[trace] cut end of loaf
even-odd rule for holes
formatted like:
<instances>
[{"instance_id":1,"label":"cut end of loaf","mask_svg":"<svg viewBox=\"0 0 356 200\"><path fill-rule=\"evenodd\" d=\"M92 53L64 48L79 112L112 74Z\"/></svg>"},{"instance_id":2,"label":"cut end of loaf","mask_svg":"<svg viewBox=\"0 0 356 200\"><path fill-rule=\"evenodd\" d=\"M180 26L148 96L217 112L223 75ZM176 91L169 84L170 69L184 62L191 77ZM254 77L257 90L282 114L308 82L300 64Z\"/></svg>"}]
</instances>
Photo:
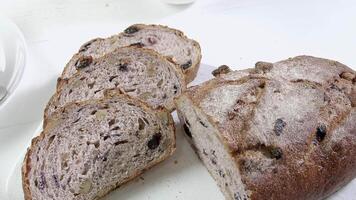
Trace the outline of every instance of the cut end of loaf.
<instances>
[{"instance_id":1,"label":"cut end of loaf","mask_svg":"<svg viewBox=\"0 0 356 200\"><path fill-rule=\"evenodd\" d=\"M218 131L205 115L199 110L187 96L184 95L177 100L177 106L178 114L183 124L183 128L188 140L192 143L197 154L219 186L226 199L231 200L249 200L249 192L245 190L244 184L242 182L240 173L237 165L229 150L222 141L224 139L219 136Z\"/></svg>"}]
</instances>

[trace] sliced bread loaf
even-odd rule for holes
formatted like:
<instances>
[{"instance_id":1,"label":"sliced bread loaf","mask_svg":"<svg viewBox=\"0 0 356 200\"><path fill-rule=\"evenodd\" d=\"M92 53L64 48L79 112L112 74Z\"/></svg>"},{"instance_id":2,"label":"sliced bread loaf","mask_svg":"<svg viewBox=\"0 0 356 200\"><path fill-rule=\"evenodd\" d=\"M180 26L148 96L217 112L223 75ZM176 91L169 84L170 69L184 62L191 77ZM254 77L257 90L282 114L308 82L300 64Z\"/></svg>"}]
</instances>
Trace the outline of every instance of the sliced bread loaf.
<instances>
[{"instance_id":1,"label":"sliced bread loaf","mask_svg":"<svg viewBox=\"0 0 356 200\"><path fill-rule=\"evenodd\" d=\"M45 120L43 132L33 140L24 160L22 172L23 176L23 186L26 200L91 200L98 199L106 194L111 190L136 177L144 171L162 161L175 151L175 133L173 120L169 112L164 109L152 109L140 101L114 91L111 91L102 99L70 104L54 113L51 118Z\"/></svg>"},{"instance_id":2,"label":"sliced bread loaf","mask_svg":"<svg viewBox=\"0 0 356 200\"><path fill-rule=\"evenodd\" d=\"M45 118L51 115L54 111L68 103L98 98L102 97L106 89L119 88L131 96L137 97L146 102L151 106L155 108L161 106L170 110L174 110L174 98L180 95L182 91L186 88L182 72L176 69L174 64L165 59L157 53L151 50L133 47L124 47L111 52L102 57L95 59L89 56L84 56L79 59L76 65L81 69L75 75L69 79L60 79L57 88L57 92L51 99L45 111Z\"/></svg>"},{"instance_id":3,"label":"sliced bread loaf","mask_svg":"<svg viewBox=\"0 0 356 200\"><path fill-rule=\"evenodd\" d=\"M77 70L76 62L83 56L91 56L94 58L100 57L118 48L132 45L135 46L154 50L176 63L179 70L182 70L186 78L187 83L191 82L196 76L199 66L201 58L201 52L199 44L195 41L187 38L181 31L164 26L158 25L152 25L136 24L129 27L119 34L105 39L101 38L94 39L82 45L79 51L69 62L65 68L62 75L63 79L73 76Z\"/></svg>"},{"instance_id":4,"label":"sliced bread loaf","mask_svg":"<svg viewBox=\"0 0 356 200\"><path fill-rule=\"evenodd\" d=\"M334 61L307 56L300 56L275 63L258 62L254 69L230 72L222 67L214 73L216 78L197 86L191 88L177 100L177 110L187 136L194 146L196 151L228 200L262 200L266 199L283 200L315 200L325 198L353 179L356 175L356 73L344 65Z\"/></svg>"}]
</instances>

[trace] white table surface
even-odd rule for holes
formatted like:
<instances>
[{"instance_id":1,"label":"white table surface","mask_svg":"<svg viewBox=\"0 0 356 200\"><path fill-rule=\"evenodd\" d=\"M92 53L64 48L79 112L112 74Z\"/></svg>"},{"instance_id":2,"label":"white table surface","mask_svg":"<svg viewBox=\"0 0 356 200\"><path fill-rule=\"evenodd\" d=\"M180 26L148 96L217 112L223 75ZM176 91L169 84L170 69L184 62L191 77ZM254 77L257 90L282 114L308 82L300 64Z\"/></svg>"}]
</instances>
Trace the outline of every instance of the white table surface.
<instances>
[{"instance_id":1,"label":"white table surface","mask_svg":"<svg viewBox=\"0 0 356 200\"><path fill-rule=\"evenodd\" d=\"M356 70L356 1L350 0L300 0L296 1L280 0L198 0L193 4L186 6L173 6L167 5L158 0L26 0L0 0L0 14L7 16L15 22L23 32L28 45L29 54L28 61L23 78L12 98L5 108L0 111L0 141L7 141L0 148L0 197L4 196L6 179L32 137L41 120L44 107L55 88L56 78L73 53L77 51L80 45L91 38L108 36L119 32L128 25L134 23L160 23L183 30L190 37L199 41L201 45L203 54L202 62L215 66L223 64L229 65L236 69L240 69L253 66L255 62L262 60L271 62L302 54L306 54L338 60ZM352 197L347 198L355 200L356 192L351 191Z\"/></svg>"}]
</instances>

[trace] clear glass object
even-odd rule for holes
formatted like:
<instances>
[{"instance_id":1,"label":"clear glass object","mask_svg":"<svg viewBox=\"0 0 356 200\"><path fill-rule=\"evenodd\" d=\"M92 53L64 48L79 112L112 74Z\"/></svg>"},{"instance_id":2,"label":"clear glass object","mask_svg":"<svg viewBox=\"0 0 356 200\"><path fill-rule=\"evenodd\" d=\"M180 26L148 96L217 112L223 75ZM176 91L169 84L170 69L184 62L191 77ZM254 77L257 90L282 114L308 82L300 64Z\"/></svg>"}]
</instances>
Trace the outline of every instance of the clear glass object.
<instances>
[{"instance_id":1,"label":"clear glass object","mask_svg":"<svg viewBox=\"0 0 356 200\"><path fill-rule=\"evenodd\" d=\"M13 22L6 18L0 16L0 109L4 106L6 102L10 99L18 84L22 76L26 61L27 53L25 41L23 36L21 32L18 28Z\"/></svg>"}]
</instances>

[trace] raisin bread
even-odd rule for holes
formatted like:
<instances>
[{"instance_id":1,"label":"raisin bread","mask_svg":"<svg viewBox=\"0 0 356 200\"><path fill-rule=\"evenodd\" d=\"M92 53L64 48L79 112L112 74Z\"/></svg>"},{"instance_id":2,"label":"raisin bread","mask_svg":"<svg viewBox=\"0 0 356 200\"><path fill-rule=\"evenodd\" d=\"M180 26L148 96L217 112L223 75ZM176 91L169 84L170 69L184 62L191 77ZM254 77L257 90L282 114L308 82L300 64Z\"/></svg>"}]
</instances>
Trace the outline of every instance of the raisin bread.
<instances>
[{"instance_id":1,"label":"raisin bread","mask_svg":"<svg viewBox=\"0 0 356 200\"><path fill-rule=\"evenodd\" d=\"M43 132L33 140L25 158L23 166L23 186L26 200L46 200L50 199L57 200L89 200L98 199L106 194L111 190L136 177L144 171L162 161L172 154L175 149L175 136L173 120L169 112L164 109L152 109L140 101L111 90L103 99L70 104L54 113L51 118L45 120Z\"/></svg>"},{"instance_id":2,"label":"raisin bread","mask_svg":"<svg viewBox=\"0 0 356 200\"><path fill-rule=\"evenodd\" d=\"M229 72L226 67L222 67L214 72L215 78L200 85L188 89L177 101L177 110L187 136L194 146L197 153L221 189L228 200L261 200L265 199L284 200L312 200L323 199L339 189L353 179L356 174L356 72L352 70L339 62L307 56L300 56L275 63L258 62L255 68L246 70Z\"/></svg>"},{"instance_id":3,"label":"raisin bread","mask_svg":"<svg viewBox=\"0 0 356 200\"><path fill-rule=\"evenodd\" d=\"M60 79L57 86L57 92L51 99L45 111L45 118L49 117L53 112L62 107L68 103L98 98L101 98L106 89L119 88L131 96L137 97L146 102L155 108L161 106L173 111L174 105L174 98L181 94L182 91L185 90L186 86L182 72L176 69L174 64L168 61L152 50L133 47L123 47L105 55L105 56L95 59L90 56L84 56L80 58L76 64L80 69L74 76L69 79Z\"/></svg>"},{"instance_id":4,"label":"raisin bread","mask_svg":"<svg viewBox=\"0 0 356 200\"><path fill-rule=\"evenodd\" d=\"M77 70L76 64L82 56L91 56L94 58L100 57L120 47L129 46L131 45L150 49L154 50L178 64L177 69L182 70L186 78L187 83L191 82L196 76L199 66L201 58L201 52L199 44L195 41L187 38L181 31L164 26L158 25L152 25L136 24L129 27L119 34L105 39L99 38L94 39L82 45L79 51L69 62L65 68L62 75L63 79L71 77Z\"/></svg>"}]
</instances>

